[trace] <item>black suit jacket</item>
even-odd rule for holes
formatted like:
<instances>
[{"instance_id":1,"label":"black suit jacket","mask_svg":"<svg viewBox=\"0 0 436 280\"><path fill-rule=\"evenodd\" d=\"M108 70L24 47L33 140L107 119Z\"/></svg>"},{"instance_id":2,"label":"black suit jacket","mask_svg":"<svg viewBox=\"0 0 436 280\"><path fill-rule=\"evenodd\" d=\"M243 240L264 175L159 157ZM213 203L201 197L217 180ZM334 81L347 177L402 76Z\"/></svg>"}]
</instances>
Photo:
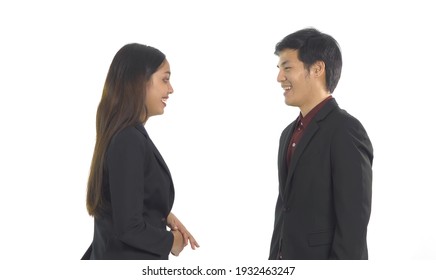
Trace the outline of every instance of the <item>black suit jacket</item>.
<instances>
[{"instance_id":1,"label":"black suit jacket","mask_svg":"<svg viewBox=\"0 0 436 280\"><path fill-rule=\"evenodd\" d=\"M94 218L94 237L91 245L82 259L167 259L173 244L173 234L166 229L166 218L170 212L174 201L174 189L172 179L169 170L162 157L148 135L142 124L134 127L127 127L115 135L108 146L105 162L104 187L105 194L110 202L110 208L103 216Z\"/></svg>"},{"instance_id":2,"label":"black suit jacket","mask_svg":"<svg viewBox=\"0 0 436 280\"><path fill-rule=\"evenodd\" d=\"M288 126L281 134L278 157L279 191L275 212L275 220L269 259L278 259L280 251L283 259L367 259L368 255L366 238L371 206L373 149L369 137L360 122L345 111L339 108L335 100L331 98L316 115L306 129L293 154L288 169L285 164L287 149L295 125L295 121Z\"/></svg>"}]
</instances>

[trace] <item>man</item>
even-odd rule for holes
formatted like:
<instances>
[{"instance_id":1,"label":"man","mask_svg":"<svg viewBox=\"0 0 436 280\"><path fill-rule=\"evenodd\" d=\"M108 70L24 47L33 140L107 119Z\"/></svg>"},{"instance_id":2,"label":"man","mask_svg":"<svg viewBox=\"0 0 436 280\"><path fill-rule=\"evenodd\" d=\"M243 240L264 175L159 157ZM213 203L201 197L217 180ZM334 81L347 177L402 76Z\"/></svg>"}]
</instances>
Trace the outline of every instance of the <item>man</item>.
<instances>
[{"instance_id":1,"label":"man","mask_svg":"<svg viewBox=\"0 0 436 280\"><path fill-rule=\"evenodd\" d=\"M286 127L281 136L278 157L279 193L275 211L275 220L269 259L368 259L368 254L366 238L371 206L372 172L373 149L369 138L364 128L358 120L339 107L332 95L341 75L342 59L340 49L334 38L315 29L303 29L287 36L276 45L275 53L279 58L277 80L284 90L285 103L290 106L298 106L301 112L296 120Z\"/></svg>"}]
</instances>

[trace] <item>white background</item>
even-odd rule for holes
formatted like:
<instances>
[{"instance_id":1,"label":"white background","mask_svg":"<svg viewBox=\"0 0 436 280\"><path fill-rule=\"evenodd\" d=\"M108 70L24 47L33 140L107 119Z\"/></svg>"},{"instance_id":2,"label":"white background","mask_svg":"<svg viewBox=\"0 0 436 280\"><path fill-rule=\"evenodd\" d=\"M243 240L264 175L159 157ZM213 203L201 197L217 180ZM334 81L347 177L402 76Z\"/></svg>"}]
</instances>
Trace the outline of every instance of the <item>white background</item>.
<instances>
[{"instance_id":1,"label":"white background","mask_svg":"<svg viewBox=\"0 0 436 280\"><path fill-rule=\"evenodd\" d=\"M85 209L86 183L95 140L95 114L108 68L114 55L124 44L136 42L156 47L165 53L171 65L174 93L170 98L164 115L150 119L145 126L170 168L176 188L176 198L173 211L195 236L202 247L196 250L185 249L179 258L171 257L173 264L260 263L266 266L273 224L275 203L278 189L276 161L279 136L284 127L296 117L299 111L284 104L282 90L276 81L277 57L273 54L275 44L288 34L299 29L312 26L333 36L341 46L344 62L342 76L334 95L340 106L359 119L366 128L374 147L373 207L368 233L370 263L377 269L385 265L398 270L411 262L421 270L436 260L435 141L434 91L433 85L435 64L434 15L428 1L279 1L14 1L0 3L0 164L1 250L11 272L32 266L33 275L69 270L68 276L81 274L84 265L78 261L92 240L93 224Z\"/></svg>"}]
</instances>

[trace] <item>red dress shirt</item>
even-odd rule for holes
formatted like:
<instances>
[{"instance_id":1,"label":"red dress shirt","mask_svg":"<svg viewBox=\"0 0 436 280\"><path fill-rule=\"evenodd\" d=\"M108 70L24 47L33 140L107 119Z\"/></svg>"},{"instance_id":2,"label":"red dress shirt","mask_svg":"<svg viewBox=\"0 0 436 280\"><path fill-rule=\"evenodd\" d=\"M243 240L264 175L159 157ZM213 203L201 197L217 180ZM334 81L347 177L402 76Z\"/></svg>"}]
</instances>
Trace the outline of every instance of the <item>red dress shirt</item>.
<instances>
[{"instance_id":1,"label":"red dress shirt","mask_svg":"<svg viewBox=\"0 0 436 280\"><path fill-rule=\"evenodd\" d=\"M329 100L333 98L331 95L325 99L316 106L304 117L302 116L301 111L299 116L296 121L294 130L290 140L287 152L287 158L286 158L288 167L293 153L301 138L304 132L304 129L307 128L313 118L327 102Z\"/></svg>"}]
</instances>

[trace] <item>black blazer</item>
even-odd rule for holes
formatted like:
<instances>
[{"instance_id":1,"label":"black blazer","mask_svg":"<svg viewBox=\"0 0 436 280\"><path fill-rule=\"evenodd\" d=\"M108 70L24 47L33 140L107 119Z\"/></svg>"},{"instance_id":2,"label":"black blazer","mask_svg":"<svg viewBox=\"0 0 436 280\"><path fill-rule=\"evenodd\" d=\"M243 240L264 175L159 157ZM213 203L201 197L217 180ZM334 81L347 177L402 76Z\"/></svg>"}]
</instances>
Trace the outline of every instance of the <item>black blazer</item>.
<instances>
[{"instance_id":1,"label":"black blazer","mask_svg":"<svg viewBox=\"0 0 436 280\"><path fill-rule=\"evenodd\" d=\"M275 212L275 222L271 243L269 259L278 259L280 251L283 259L367 259L368 255L366 238L371 206L373 149L369 137L360 122L345 111L339 108L335 100L331 98L310 122L292 156L288 170L285 163L287 149L295 125L295 121L288 126L281 134L278 157L279 191Z\"/></svg>"},{"instance_id":2,"label":"black blazer","mask_svg":"<svg viewBox=\"0 0 436 280\"><path fill-rule=\"evenodd\" d=\"M174 201L174 189L172 179L169 170L162 157L148 135L143 125L138 125L134 127L127 127L115 135L109 144L105 160L104 175L104 190L111 207L103 216L94 218L94 237L91 246L81 259L167 259L173 244L173 234L166 229L166 218L170 212Z\"/></svg>"}]
</instances>

